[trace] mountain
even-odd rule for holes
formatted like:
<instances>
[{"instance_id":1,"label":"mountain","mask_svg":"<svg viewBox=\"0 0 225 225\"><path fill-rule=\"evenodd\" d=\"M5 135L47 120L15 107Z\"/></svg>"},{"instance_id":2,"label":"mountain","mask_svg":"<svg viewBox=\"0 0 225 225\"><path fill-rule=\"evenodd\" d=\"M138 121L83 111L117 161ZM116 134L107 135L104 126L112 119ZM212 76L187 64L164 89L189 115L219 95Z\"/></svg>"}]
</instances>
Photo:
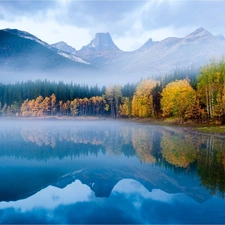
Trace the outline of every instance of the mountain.
<instances>
[{"instance_id":1,"label":"mountain","mask_svg":"<svg viewBox=\"0 0 225 225\"><path fill-rule=\"evenodd\" d=\"M77 50L77 55L86 60L98 65L103 66L108 63L109 63L116 58L120 57L125 54L125 53L118 48L114 43L109 33L96 33L95 37L88 45L84 46L78 51Z\"/></svg>"},{"instance_id":2,"label":"mountain","mask_svg":"<svg viewBox=\"0 0 225 225\"><path fill-rule=\"evenodd\" d=\"M94 38L90 43L83 47L78 51L64 42L59 42L53 45L49 45L33 35L26 32L14 29L6 29L0 31L0 59L1 71L7 70L18 71L32 70L45 71L55 71L68 69L77 70L88 71L89 77L84 77L82 82L92 79L96 82L107 82L109 80L121 80L121 82L136 82L142 77L155 77L174 72L177 69L181 69L198 68L208 62L213 58L218 58L225 54L225 38L221 35L215 36L203 28L199 28L182 38L173 37L169 37L161 41L155 42L151 38L141 47L135 51L127 52L122 51L117 47L109 33L96 33ZM98 76L94 76L92 72L98 70ZM67 78L72 81L72 74ZM104 74L110 74L110 78L107 76Z\"/></svg>"},{"instance_id":3,"label":"mountain","mask_svg":"<svg viewBox=\"0 0 225 225\"><path fill-rule=\"evenodd\" d=\"M132 54L128 54L124 57L113 61L108 68L113 71L116 67L116 71L122 74L131 74L145 76L150 76L163 75L167 73L172 72L177 68L184 68L186 69L194 66L199 67L210 61L210 59L215 58L221 57L225 52L225 42L219 39L203 28L200 28L183 38L170 37L163 40L155 44L150 48L143 51L137 51Z\"/></svg>"},{"instance_id":4,"label":"mountain","mask_svg":"<svg viewBox=\"0 0 225 225\"><path fill-rule=\"evenodd\" d=\"M225 37L222 35L215 35L215 37L216 37L220 40L225 42Z\"/></svg>"},{"instance_id":5,"label":"mountain","mask_svg":"<svg viewBox=\"0 0 225 225\"><path fill-rule=\"evenodd\" d=\"M73 54L76 54L76 49L66 43L62 41L61 42L57 42L57 43L50 45L55 48L63 51L66 52Z\"/></svg>"},{"instance_id":6,"label":"mountain","mask_svg":"<svg viewBox=\"0 0 225 225\"><path fill-rule=\"evenodd\" d=\"M55 48L55 47L50 45L45 42L44 42L35 36L27 32L15 29L4 29L4 31L5 31L23 38L29 39L34 41L55 52L60 55L69 59L73 61L86 64L90 64L89 62L85 61L76 55L76 51L75 48L73 52L67 52L69 51L65 49L65 50L59 48ZM55 44L58 46L61 46L68 49L69 48L73 48L65 43L65 42L60 42ZM63 45L62 43L64 43Z\"/></svg>"},{"instance_id":7,"label":"mountain","mask_svg":"<svg viewBox=\"0 0 225 225\"><path fill-rule=\"evenodd\" d=\"M7 28L8 29L3 29L3 31L5 31L14 35L24 38L34 41L50 49L51 49L51 48L47 43L42 41L42 40L31 34L25 31L23 31L15 29L11 29Z\"/></svg>"},{"instance_id":8,"label":"mountain","mask_svg":"<svg viewBox=\"0 0 225 225\"><path fill-rule=\"evenodd\" d=\"M114 43L109 33L96 33L95 37L87 46L83 46L80 52L88 50L93 51L107 51L111 50L112 51L119 50L119 49Z\"/></svg>"},{"instance_id":9,"label":"mountain","mask_svg":"<svg viewBox=\"0 0 225 225\"><path fill-rule=\"evenodd\" d=\"M193 43L197 43L195 44L202 42L202 41L206 41L210 39L214 39L214 36L209 32L203 28L201 28L203 27L199 28L185 37L184 36L183 41L185 41L189 43L191 42Z\"/></svg>"},{"instance_id":10,"label":"mountain","mask_svg":"<svg viewBox=\"0 0 225 225\"><path fill-rule=\"evenodd\" d=\"M0 30L0 56L1 72L8 71L15 71L19 72L30 71L39 71L46 72L60 70L70 69L76 71L92 70L97 68L74 55L64 52L58 50L52 47L46 43L42 41L33 35L26 32L13 29L6 29L4 30Z\"/></svg>"},{"instance_id":11,"label":"mountain","mask_svg":"<svg viewBox=\"0 0 225 225\"><path fill-rule=\"evenodd\" d=\"M154 41L153 42L152 38L148 38L150 39L142 46L138 49L136 50L140 52L143 51L147 50L153 46L157 43L159 43Z\"/></svg>"}]
</instances>

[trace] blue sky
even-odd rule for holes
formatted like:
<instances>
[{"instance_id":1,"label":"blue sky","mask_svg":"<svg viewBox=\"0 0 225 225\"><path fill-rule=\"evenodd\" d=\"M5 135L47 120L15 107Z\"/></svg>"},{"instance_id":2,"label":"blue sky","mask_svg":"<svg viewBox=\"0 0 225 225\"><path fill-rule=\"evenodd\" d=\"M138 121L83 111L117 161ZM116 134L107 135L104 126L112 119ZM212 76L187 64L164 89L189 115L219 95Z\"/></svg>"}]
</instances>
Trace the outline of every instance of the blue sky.
<instances>
[{"instance_id":1,"label":"blue sky","mask_svg":"<svg viewBox=\"0 0 225 225\"><path fill-rule=\"evenodd\" d=\"M215 1L205 1L201 0L197 1L189 0L151 0L147 1L137 0L116 0L112 1L106 0L53 0L49 1L41 0L37 1L33 0L0 0L0 29L9 28L15 28L27 31L35 35L44 41L51 44L60 41L64 41L79 50L82 46L87 44L93 39L96 32L109 32L117 46L121 49L127 51L137 49L150 38L156 41L172 36L183 37L200 27L203 27L212 33L225 35L225 31L224 27L225 21L225 0Z\"/></svg>"}]
</instances>

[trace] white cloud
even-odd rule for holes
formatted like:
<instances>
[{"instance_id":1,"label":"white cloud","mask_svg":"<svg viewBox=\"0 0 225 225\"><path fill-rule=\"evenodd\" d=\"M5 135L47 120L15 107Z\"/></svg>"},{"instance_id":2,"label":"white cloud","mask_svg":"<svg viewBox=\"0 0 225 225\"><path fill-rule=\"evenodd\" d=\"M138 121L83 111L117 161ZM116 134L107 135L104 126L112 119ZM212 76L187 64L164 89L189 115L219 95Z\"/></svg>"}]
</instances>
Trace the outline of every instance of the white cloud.
<instances>
[{"instance_id":1,"label":"white cloud","mask_svg":"<svg viewBox=\"0 0 225 225\"><path fill-rule=\"evenodd\" d=\"M64 41L79 50L83 45L88 44L97 32L109 32L120 49L129 51L136 49L144 44L150 38L156 41L172 36L181 37L185 36L199 27L203 27L211 32L215 34L225 34L223 25L225 21L225 15L223 11L225 5L225 1L198 1L186 0L182 1L162 0L140 1L75 1L71 0L43 1L39 4L34 1L2 1L0 8L0 27L3 28L9 27L24 30L33 34L43 40L51 44L60 41Z\"/></svg>"}]
</instances>

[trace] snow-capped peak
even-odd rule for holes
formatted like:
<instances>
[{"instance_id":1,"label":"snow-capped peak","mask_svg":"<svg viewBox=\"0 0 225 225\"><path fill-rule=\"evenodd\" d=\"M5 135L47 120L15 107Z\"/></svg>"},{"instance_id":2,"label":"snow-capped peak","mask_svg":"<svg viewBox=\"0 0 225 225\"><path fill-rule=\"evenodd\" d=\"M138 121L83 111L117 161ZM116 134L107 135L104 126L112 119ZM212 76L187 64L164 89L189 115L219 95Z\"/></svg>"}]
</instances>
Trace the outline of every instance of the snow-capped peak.
<instances>
[{"instance_id":1,"label":"snow-capped peak","mask_svg":"<svg viewBox=\"0 0 225 225\"><path fill-rule=\"evenodd\" d=\"M73 61L82 63L86 64L90 64L90 63L77 56L74 54L76 51L75 49L68 45L64 42L55 43L57 44L55 45L59 44L61 46L73 49L73 51L72 53L62 50L61 49L56 47L57 46L52 46L41 40L35 36L25 31L23 31L15 29L9 29L10 28L2 30L12 34L16 35L20 37L34 41L40 44L49 49L62 56Z\"/></svg>"},{"instance_id":2,"label":"snow-capped peak","mask_svg":"<svg viewBox=\"0 0 225 225\"><path fill-rule=\"evenodd\" d=\"M36 42L48 48L52 48L45 42L44 42L35 36L25 31L23 31L15 29L11 29L7 28L7 29L2 30L7 32L18 36L24 38L35 41Z\"/></svg>"}]
</instances>

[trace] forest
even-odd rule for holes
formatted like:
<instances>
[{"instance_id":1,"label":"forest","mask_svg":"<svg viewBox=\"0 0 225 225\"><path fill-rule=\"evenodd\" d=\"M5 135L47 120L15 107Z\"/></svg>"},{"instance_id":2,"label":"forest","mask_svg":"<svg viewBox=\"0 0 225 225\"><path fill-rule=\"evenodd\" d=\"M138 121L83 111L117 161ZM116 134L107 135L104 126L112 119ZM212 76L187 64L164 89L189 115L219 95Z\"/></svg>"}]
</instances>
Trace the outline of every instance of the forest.
<instances>
[{"instance_id":1,"label":"forest","mask_svg":"<svg viewBox=\"0 0 225 225\"><path fill-rule=\"evenodd\" d=\"M37 117L46 116L102 116L115 118L124 117L159 118L179 118L182 120L211 120L224 122L225 116L225 62L223 58L218 61L213 60L209 63L205 65L199 70L195 69L189 70L177 70L172 74L166 75L157 80L151 79L143 79L135 84L117 85L98 87L98 85L92 86L76 84L72 83L68 84L61 82L52 82L45 80L30 81L12 84L0 84L0 116L7 116Z\"/></svg>"}]
</instances>

